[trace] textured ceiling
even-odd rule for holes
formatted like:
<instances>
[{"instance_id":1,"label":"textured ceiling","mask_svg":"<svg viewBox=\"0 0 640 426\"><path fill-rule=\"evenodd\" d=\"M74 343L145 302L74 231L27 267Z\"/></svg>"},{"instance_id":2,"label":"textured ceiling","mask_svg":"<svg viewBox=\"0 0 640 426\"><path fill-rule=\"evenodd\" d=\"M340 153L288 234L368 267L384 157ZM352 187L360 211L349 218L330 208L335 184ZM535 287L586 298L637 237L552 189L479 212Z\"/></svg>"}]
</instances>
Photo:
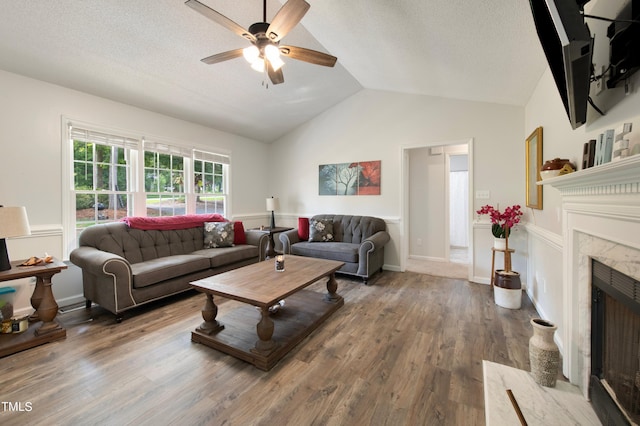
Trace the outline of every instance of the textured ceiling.
<instances>
[{"instance_id":1,"label":"textured ceiling","mask_svg":"<svg viewBox=\"0 0 640 426\"><path fill-rule=\"evenodd\" d=\"M480 2L457 0L307 0L311 6L301 23L283 39L283 43L327 52L339 58L335 68L327 68L285 58L284 84L263 86L264 76L252 70L242 58L207 66L199 60L213 54L248 46L248 42L184 5L183 0L0 0L0 69L24 75L265 142L274 140L363 88L519 105L524 105L545 68L546 63L535 33L528 0L484 0ZM262 0L200 0L244 27L262 20ZM284 2L269 0L266 20L271 20Z\"/></svg>"}]
</instances>

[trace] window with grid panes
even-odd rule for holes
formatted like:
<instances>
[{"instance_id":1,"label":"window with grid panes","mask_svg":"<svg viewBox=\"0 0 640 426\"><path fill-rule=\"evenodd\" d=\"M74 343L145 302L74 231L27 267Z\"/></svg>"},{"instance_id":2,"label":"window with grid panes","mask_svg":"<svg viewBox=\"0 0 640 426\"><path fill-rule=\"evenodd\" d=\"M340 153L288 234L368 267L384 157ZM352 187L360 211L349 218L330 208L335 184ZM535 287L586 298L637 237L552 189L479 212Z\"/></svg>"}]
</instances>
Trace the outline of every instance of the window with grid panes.
<instances>
[{"instance_id":1,"label":"window with grid panes","mask_svg":"<svg viewBox=\"0 0 640 426\"><path fill-rule=\"evenodd\" d=\"M195 150L194 153L194 187L196 195L196 213L216 213L224 215L227 196L227 190L226 173L228 162L228 157L203 152Z\"/></svg>"},{"instance_id":2,"label":"window with grid panes","mask_svg":"<svg viewBox=\"0 0 640 426\"><path fill-rule=\"evenodd\" d=\"M71 133L73 156L73 198L75 206L75 222L76 236L85 228L94 224L119 220L130 214L132 209L131 172L131 149L138 145L135 140L99 132L89 131L84 129L72 128Z\"/></svg>"}]
</instances>

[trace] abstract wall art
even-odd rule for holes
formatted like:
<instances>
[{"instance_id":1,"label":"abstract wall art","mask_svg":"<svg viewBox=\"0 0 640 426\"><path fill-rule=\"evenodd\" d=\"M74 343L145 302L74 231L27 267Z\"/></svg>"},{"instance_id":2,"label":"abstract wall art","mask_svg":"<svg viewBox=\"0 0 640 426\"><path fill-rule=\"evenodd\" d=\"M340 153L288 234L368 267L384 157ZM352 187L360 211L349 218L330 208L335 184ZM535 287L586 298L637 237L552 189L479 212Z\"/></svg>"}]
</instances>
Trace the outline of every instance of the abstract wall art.
<instances>
[{"instance_id":1,"label":"abstract wall art","mask_svg":"<svg viewBox=\"0 0 640 426\"><path fill-rule=\"evenodd\" d=\"M381 161L366 161L364 162L357 162L319 165L319 195L380 195Z\"/></svg>"}]
</instances>

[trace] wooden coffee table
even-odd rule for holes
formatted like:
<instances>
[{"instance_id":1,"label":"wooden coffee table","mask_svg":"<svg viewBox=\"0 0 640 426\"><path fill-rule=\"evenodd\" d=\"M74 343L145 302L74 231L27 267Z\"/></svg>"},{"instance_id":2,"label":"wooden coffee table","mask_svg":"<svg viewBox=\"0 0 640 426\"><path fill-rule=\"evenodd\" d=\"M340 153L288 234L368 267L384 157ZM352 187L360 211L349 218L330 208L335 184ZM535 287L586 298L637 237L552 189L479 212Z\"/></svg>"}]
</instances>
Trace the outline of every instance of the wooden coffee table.
<instances>
[{"instance_id":1,"label":"wooden coffee table","mask_svg":"<svg viewBox=\"0 0 640 426\"><path fill-rule=\"evenodd\" d=\"M288 255L285 259L285 271L275 272L275 262L270 260L250 265L190 283L193 287L207 296L202 313L204 321L192 334L192 341L201 343L248 362L263 370L269 370L294 347L344 304L343 298L336 293L337 287L335 272L342 266L343 262ZM231 311L218 321L214 296L220 296L245 303ZM326 295L305 288L324 277L328 277ZM271 313L270 308L278 304L279 300L286 300L283 308Z\"/></svg>"}]
</instances>

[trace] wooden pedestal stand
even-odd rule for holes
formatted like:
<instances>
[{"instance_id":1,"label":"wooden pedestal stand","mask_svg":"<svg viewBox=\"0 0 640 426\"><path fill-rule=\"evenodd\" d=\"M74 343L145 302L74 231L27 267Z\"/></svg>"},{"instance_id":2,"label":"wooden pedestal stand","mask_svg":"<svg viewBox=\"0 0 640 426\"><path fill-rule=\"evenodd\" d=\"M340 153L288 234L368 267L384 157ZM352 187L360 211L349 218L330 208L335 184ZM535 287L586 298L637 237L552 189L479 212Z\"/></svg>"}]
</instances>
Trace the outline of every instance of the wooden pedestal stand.
<instances>
[{"instance_id":1,"label":"wooden pedestal stand","mask_svg":"<svg viewBox=\"0 0 640 426\"><path fill-rule=\"evenodd\" d=\"M36 277L36 285L31 298L31 304L35 311L29 318L29 326L27 330L21 333L13 334L0 334L0 357L5 356L46 343L61 339L66 337L66 330L55 320L58 310L58 306L53 295L51 287L51 278L57 273L67 268L66 264L55 259L50 263L24 267L18 266L22 261L11 262L11 269L0 272L0 282L24 278Z\"/></svg>"}]
</instances>

